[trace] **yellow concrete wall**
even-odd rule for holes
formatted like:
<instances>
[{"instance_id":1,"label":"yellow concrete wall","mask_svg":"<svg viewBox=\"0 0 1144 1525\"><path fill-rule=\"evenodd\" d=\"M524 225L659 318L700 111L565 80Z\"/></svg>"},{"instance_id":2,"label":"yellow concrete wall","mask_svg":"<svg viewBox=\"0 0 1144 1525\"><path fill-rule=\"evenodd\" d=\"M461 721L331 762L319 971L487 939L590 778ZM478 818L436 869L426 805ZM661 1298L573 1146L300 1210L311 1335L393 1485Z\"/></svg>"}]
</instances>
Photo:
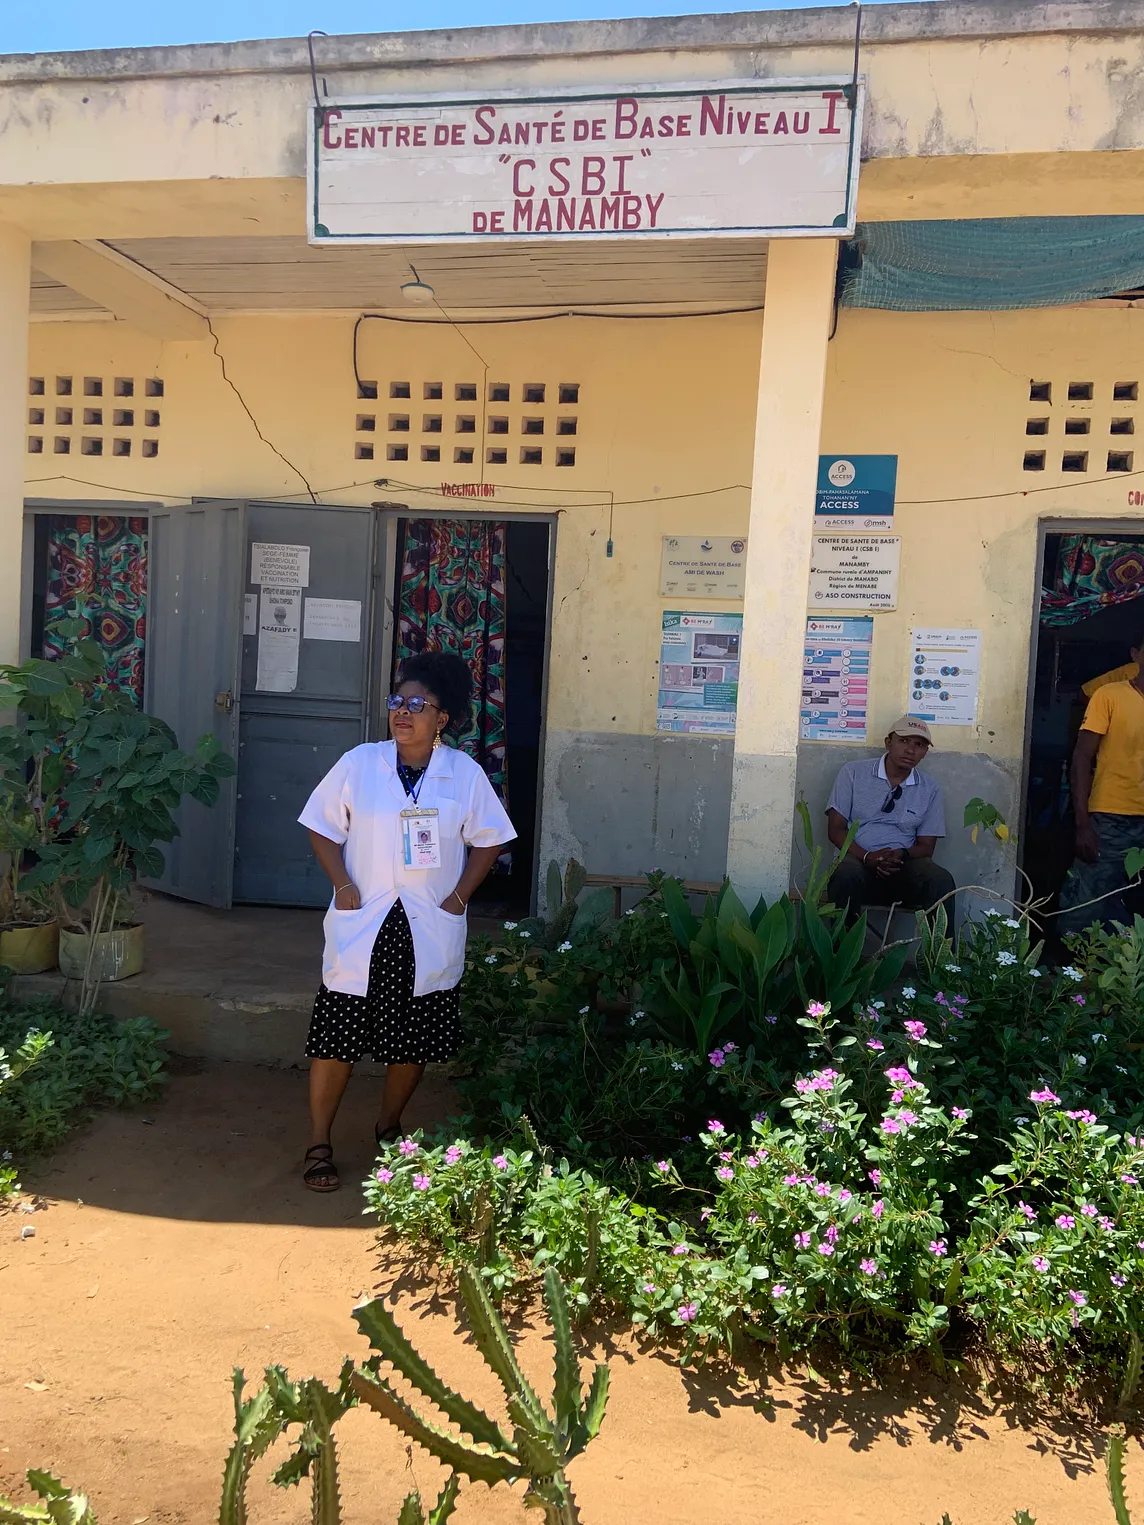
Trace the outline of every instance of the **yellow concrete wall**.
<instances>
[{"instance_id":1,"label":"yellow concrete wall","mask_svg":"<svg viewBox=\"0 0 1144 1525\"><path fill-rule=\"evenodd\" d=\"M544 852L588 854L598 867L628 871L648 866L669 821L681 836L663 849L661 863L710 869L724 845L731 748L723 741L654 736L660 612L678 603L658 596L661 535L746 532L760 319L750 315L711 319L609 322L581 319L470 328L491 380L511 382L509 459L520 449L518 387L525 381L580 383L576 467L487 467L499 496L471 507L558 512ZM843 311L829 354L823 450L899 455L897 527L903 542L899 609L876 616L870 739L906 707L909 631L916 624L980 627L985 634L978 726L941 728L937 738L954 820L969 793L984 793L1012 815L1017 807L1034 602L1038 518L1119 519L1144 525L1144 510L1129 501L1142 479L1104 474L1104 453L1136 442L1108 436L1108 418L1136 412L1110 400L1113 382L1144 380L1144 311L1080 308L1025 313L922 315ZM46 454L27 457L30 498L272 497L300 492L300 482L257 436L207 345L158 345L115 323L38 323L31 328L31 372L46 378ZM226 367L264 431L330 503L382 499L465 513L470 500L442 500L440 482L473 480L471 468L452 466L452 384L483 379L480 365L453 329L372 322L363 329L360 368L367 379L411 382L411 456L419 453L423 382L445 382L443 466L386 462L381 428L374 463L354 460L355 416L374 407L357 399L350 364L351 319L267 317L217 322ZM55 375L73 376L78 419L83 376L160 375L165 384L157 459L52 455ZM1072 477L1060 472L1064 417L1087 413L1093 420L1089 437L1090 472ZM612 817L633 834L632 863L599 835L593 791L612 793ZM800 764L800 784L813 799L847 751L824 744ZM1025 448L1045 446L1050 462L1045 474L1022 470ZM1063 401L1069 381L1094 382L1091 405ZM1030 379L1053 383L1052 408L1029 403ZM1025 419L1047 413L1053 420L1047 439L1026 437ZM613 559L606 558L609 491L615 494ZM376 406L379 424L406 406L381 396ZM552 450L556 408L548 404L544 449Z\"/></svg>"}]
</instances>

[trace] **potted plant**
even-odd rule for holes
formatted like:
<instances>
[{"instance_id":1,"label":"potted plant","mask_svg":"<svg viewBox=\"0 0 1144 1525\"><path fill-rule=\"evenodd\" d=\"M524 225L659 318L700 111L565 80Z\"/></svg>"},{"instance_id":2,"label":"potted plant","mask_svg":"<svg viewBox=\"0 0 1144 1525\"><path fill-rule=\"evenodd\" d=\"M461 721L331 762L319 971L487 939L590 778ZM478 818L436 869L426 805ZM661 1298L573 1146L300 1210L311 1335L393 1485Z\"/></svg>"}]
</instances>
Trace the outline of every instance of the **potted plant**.
<instances>
[{"instance_id":1,"label":"potted plant","mask_svg":"<svg viewBox=\"0 0 1144 1525\"><path fill-rule=\"evenodd\" d=\"M39 895L57 907L65 925L60 933L60 967L81 981L80 1012L92 1010L102 979L122 979L142 968L142 929L135 918L132 888L139 877L161 875L164 861L158 843L173 840L178 830L172 813L186 793L210 806L218 799L220 778L234 774L235 764L212 735L200 738L192 755L180 750L175 735L163 721L139 711L129 697L103 686L103 655L93 643L80 643L76 655L0 668L0 708L20 707L23 723L0 730L0 782L18 802L22 785L37 824L32 867L22 856L17 882L26 905Z\"/></svg>"},{"instance_id":2,"label":"potted plant","mask_svg":"<svg viewBox=\"0 0 1144 1525\"><path fill-rule=\"evenodd\" d=\"M65 973L81 979L80 1012L92 1010L101 981L125 978L142 969L142 928L135 919L132 889L138 878L160 876L165 864L158 843L172 841L179 831L173 814L184 794L212 806L219 797L219 780L235 773L235 763L214 736L203 735L190 754L179 749L175 735L163 721L139 711L126 695L99 688L91 693L82 713L71 723L66 734L68 769L61 791L62 826L54 841L44 848L26 882L56 885L69 911L60 937L60 963Z\"/></svg>"},{"instance_id":3,"label":"potted plant","mask_svg":"<svg viewBox=\"0 0 1144 1525\"><path fill-rule=\"evenodd\" d=\"M68 771L67 755L60 738L86 704L86 687L103 675L104 667L99 648L88 642L77 654L52 662L36 658L19 665L0 666L0 711L19 708L21 723L0 727L0 849L7 861L0 887L0 963L18 974L33 974L56 967L59 941L59 904L50 886L29 879L33 860L54 842L61 822L60 792Z\"/></svg>"}]
</instances>

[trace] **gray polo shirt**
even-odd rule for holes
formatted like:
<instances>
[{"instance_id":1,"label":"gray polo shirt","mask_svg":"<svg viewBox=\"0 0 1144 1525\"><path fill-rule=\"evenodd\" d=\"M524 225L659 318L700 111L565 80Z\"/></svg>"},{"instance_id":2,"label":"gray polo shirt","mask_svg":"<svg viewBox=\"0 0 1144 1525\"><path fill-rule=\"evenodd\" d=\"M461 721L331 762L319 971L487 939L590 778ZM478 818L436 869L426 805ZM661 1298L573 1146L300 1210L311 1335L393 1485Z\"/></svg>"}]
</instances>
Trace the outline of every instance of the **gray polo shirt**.
<instances>
[{"instance_id":1,"label":"gray polo shirt","mask_svg":"<svg viewBox=\"0 0 1144 1525\"><path fill-rule=\"evenodd\" d=\"M837 811L849 824L855 820L860 822L855 841L864 850L871 851L888 847L909 849L919 836L945 837L945 824L940 788L932 779L914 769L902 783L901 795L890 812L882 812L892 791L885 772L885 754L873 761L865 759L845 764L837 776L827 808Z\"/></svg>"}]
</instances>

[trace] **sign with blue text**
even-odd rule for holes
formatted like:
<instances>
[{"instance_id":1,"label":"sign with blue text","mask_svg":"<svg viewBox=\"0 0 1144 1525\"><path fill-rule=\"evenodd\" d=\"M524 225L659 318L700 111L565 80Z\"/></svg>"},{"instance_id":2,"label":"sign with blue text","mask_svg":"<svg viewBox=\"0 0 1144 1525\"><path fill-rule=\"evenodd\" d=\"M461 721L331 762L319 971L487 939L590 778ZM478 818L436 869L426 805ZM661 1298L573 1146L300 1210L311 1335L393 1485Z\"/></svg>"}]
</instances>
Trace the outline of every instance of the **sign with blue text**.
<instances>
[{"instance_id":1,"label":"sign with blue text","mask_svg":"<svg viewBox=\"0 0 1144 1525\"><path fill-rule=\"evenodd\" d=\"M661 653L656 731L699 734L734 735L735 728L743 615L739 614L711 614L694 612L664 611L662 616Z\"/></svg>"},{"instance_id":2,"label":"sign with blue text","mask_svg":"<svg viewBox=\"0 0 1144 1525\"><path fill-rule=\"evenodd\" d=\"M864 741L866 734L873 617L864 616L832 619L807 618L800 718L800 739L818 741Z\"/></svg>"},{"instance_id":3,"label":"sign with blue text","mask_svg":"<svg viewBox=\"0 0 1144 1525\"><path fill-rule=\"evenodd\" d=\"M819 461L815 511L815 530L862 534L892 530L896 487L897 455L821 455Z\"/></svg>"}]
</instances>

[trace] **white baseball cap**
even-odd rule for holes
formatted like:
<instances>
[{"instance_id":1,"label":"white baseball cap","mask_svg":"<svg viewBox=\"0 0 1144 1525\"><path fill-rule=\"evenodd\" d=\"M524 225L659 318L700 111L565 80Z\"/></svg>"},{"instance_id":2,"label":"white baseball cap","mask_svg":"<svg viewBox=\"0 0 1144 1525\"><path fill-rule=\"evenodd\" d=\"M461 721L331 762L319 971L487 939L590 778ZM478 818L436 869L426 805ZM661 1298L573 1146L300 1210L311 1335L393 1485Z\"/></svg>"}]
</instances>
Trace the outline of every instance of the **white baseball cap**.
<instances>
[{"instance_id":1,"label":"white baseball cap","mask_svg":"<svg viewBox=\"0 0 1144 1525\"><path fill-rule=\"evenodd\" d=\"M890 728L890 734L894 734L902 737L913 736L919 737L932 746L933 740L929 727L924 720L906 714L895 721Z\"/></svg>"}]
</instances>

